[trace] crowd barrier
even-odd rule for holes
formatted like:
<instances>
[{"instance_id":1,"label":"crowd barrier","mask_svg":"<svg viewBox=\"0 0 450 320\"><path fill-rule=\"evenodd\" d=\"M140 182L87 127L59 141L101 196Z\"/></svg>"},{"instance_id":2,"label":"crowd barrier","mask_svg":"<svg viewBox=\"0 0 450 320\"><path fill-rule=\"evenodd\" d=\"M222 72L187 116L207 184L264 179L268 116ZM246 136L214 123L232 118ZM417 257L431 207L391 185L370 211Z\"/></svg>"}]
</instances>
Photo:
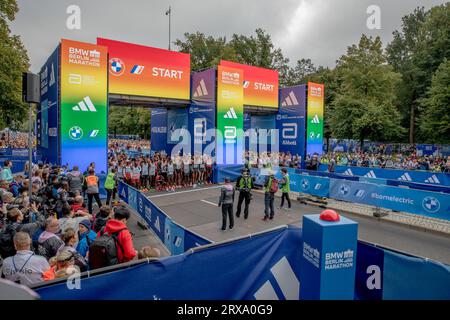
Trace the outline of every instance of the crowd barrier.
<instances>
[{"instance_id":1,"label":"crowd barrier","mask_svg":"<svg viewBox=\"0 0 450 320\"><path fill-rule=\"evenodd\" d=\"M23 172L25 164L28 160L28 148L15 148L17 149L9 148L0 148L0 166L3 166L4 160L10 160L13 165L11 169L12 173L16 173ZM34 149L33 152L33 162L37 162L41 160L41 156L36 154Z\"/></svg>"},{"instance_id":2,"label":"crowd barrier","mask_svg":"<svg viewBox=\"0 0 450 320\"><path fill-rule=\"evenodd\" d=\"M365 167L343 166L337 165L339 166L335 166L335 173L351 176L361 176L369 178L377 178L409 182L450 187L450 173L438 173L429 171L413 170L388 169L383 168ZM328 171L328 166L325 164L320 164L319 171L324 172Z\"/></svg>"},{"instance_id":3,"label":"crowd barrier","mask_svg":"<svg viewBox=\"0 0 450 320\"><path fill-rule=\"evenodd\" d=\"M280 226L275 229L237 239L196 248L179 255L163 258L157 261L146 261L112 272L81 277L79 289L69 289L65 281L59 283L40 286L35 289L43 300L97 300L101 299L124 300L132 299L139 300L151 299L166 300L196 300L200 299L229 300L282 299L297 300L301 299L299 290L303 277L300 267L301 255L302 229L292 226ZM359 241L356 254L355 300L421 299L450 300L450 266L425 259L406 255Z\"/></svg>"},{"instance_id":4,"label":"crowd barrier","mask_svg":"<svg viewBox=\"0 0 450 320\"><path fill-rule=\"evenodd\" d=\"M172 255L178 255L192 248L211 243L211 241L200 236L186 229L182 226L176 223L165 213L154 204L143 194L134 188L120 181L119 182L118 189L119 197L128 204L142 217L157 236L161 240Z\"/></svg>"},{"instance_id":5,"label":"crowd barrier","mask_svg":"<svg viewBox=\"0 0 450 320\"><path fill-rule=\"evenodd\" d=\"M288 172L290 177L290 185L291 191L304 193L312 195L363 204L436 218L450 220L450 194L441 192L433 192L380 184L368 180L376 180L371 178L365 178L361 180L357 177L352 176L350 181L347 177L339 176L339 178L334 174L321 173L288 168ZM256 178L255 184L262 184L264 179L267 174L267 169L260 169L252 168L250 172L252 176ZM281 174L279 168L275 170L275 177L281 180Z\"/></svg>"}]
</instances>

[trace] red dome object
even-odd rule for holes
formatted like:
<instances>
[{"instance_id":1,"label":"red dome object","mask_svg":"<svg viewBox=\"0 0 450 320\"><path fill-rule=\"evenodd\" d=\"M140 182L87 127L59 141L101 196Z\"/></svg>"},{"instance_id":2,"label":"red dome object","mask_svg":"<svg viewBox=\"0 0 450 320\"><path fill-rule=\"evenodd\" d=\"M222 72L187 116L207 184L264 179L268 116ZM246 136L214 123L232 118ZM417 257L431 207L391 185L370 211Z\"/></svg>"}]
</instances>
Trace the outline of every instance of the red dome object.
<instances>
[{"instance_id":1,"label":"red dome object","mask_svg":"<svg viewBox=\"0 0 450 320\"><path fill-rule=\"evenodd\" d=\"M340 216L339 215L336 211L329 209L322 211L319 218L325 221L336 222L340 220Z\"/></svg>"}]
</instances>

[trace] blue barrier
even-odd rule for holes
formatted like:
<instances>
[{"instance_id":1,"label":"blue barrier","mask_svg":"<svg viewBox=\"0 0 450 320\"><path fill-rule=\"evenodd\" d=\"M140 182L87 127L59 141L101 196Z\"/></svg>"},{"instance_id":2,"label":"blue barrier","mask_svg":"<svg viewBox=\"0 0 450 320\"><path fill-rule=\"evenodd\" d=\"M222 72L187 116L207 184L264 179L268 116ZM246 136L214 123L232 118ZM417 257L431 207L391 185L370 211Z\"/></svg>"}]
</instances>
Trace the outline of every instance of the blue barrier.
<instances>
[{"instance_id":1,"label":"blue barrier","mask_svg":"<svg viewBox=\"0 0 450 320\"><path fill-rule=\"evenodd\" d=\"M70 290L65 282L35 289L43 300L59 300L138 299L186 300L209 299L253 300L258 299L289 299L298 300L302 273L300 264L302 241L302 229L290 226L240 239L165 258L148 263L146 261L134 266L112 272L91 276L80 280L81 290ZM359 242L357 252L355 286L355 299L368 300L391 299L450 299L450 266L440 264L427 260L396 253L383 248Z\"/></svg>"},{"instance_id":2,"label":"blue barrier","mask_svg":"<svg viewBox=\"0 0 450 320\"><path fill-rule=\"evenodd\" d=\"M448 194L385 186L368 183L354 182L349 182L345 180L330 179L330 189L329 194L330 198L379 207L437 218L441 219L450 220L450 195Z\"/></svg>"},{"instance_id":3,"label":"blue barrier","mask_svg":"<svg viewBox=\"0 0 450 320\"><path fill-rule=\"evenodd\" d=\"M214 165L214 183L223 183L225 178L230 178L232 182L233 181L236 181L240 174L241 174L241 170L245 167L242 165Z\"/></svg>"},{"instance_id":4,"label":"blue barrier","mask_svg":"<svg viewBox=\"0 0 450 320\"><path fill-rule=\"evenodd\" d=\"M118 192L121 199L128 204L145 220L148 225L165 245L172 255L178 255L194 247L200 246L211 243L211 241L199 236L176 223L154 204L143 194L134 188L120 181L119 180Z\"/></svg>"},{"instance_id":5,"label":"blue barrier","mask_svg":"<svg viewBox=\"0 0 450 320\"><path fill-rule=\"evenodd\" d=\"M385 169L380 168L345 166L335 166L335 173L337 173L349 176L364 176L370 178L378 178L418 183L431 185L450 186L450 173L438 173L429 171L409 170ZM327 172L327 165L321 164L319 167L319 171L323 172Z\"/></svg>"}]
</instances>

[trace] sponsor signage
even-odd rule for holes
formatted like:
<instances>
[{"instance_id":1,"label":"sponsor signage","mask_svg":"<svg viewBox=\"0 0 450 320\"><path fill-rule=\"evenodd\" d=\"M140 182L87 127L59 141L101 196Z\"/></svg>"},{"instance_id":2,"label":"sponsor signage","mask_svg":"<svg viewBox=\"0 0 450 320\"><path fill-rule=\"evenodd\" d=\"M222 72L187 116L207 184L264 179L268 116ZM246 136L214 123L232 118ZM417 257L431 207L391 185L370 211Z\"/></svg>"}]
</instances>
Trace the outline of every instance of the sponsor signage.
<instances>
[{"instance_id":1,"label":"sponsor signage","mask_svg":"<svg viewBox=\"0 0 450 320\"><path fill-rule=\"evenodd\" d=\"M242 156L244 144L243 127L243 106L244 94L242 85L243 71L239 69L222 66L218 66L217 104L217 129L219 137L217 144L217 164L242 164Z\"/></svg>"},{"instance_id":2,"label":"sponsor signage","mask_svg":"<svg viewBox=\"0 0 450 320\"><path fill-rule=\"evenodd\" d=\"M323 126L324 104L324 85L308 82L307 109L307 130L306 134L307 144L307 148L306 152L311 155L315 153L322 154L323 138Z\"/></svg>"},{"instance_id":3,"label":"sponsor signage","mask_svg":"<svg viewBox=\"0 0 450 320\"><path fill-rule=\"evenodd\" d=\"M61 44L61 89L60 100L61 108L60 112L61 164L77 165L82 169L87 168L90 162L96 162L96 172L107 172L107 85L108 81L107 64L107 48L102 46L62 39Z\"/></svg>"},{"instance_id":4,"label":"sponsor signage","mask_svg":"<svg viewBox=\"0 0 450 320\"><path fill-rule=\"evenodd\" d=\"M109 93L134 95L188 100L190 97L190 55L183 53L112 40L100 38L97 38L97 44L108 47L109 57Z\"/></svg>"},{"instance_id":5,"label":"sponsor signage","mask_svg":"<svg viewBox=\"0 0 450 320\"><path fill-rule=\"evenodd\" d=\"M220 65L239 69L243 71L244 78L242 82L242 85L244 89L244 105L268 107L273 108L278 108L278 85L279 77L278 72L274 70L251 66L223 60L221 60Z\"/></svg>"}]
</instances>

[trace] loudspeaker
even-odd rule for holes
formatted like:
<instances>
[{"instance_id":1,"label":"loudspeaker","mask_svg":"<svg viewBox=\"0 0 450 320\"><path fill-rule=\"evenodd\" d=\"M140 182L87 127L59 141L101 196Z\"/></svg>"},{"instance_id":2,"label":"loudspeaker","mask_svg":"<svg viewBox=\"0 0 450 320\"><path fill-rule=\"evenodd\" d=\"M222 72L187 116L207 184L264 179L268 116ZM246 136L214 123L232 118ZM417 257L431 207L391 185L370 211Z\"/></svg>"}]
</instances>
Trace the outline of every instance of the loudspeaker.
<instances>
[{"instance_id":1,"label":"loudspeaker","mask_svg":"<svg viewBox=\"0 0 450 320\"><path fill-rule=\"evenodd\" d=\"M22 91L23 101L27 102L28 103L39 103L40 101L40 79L39 75L27 72L28 73L23 73L22 84Z\"/></svg>"}]
</instances>

